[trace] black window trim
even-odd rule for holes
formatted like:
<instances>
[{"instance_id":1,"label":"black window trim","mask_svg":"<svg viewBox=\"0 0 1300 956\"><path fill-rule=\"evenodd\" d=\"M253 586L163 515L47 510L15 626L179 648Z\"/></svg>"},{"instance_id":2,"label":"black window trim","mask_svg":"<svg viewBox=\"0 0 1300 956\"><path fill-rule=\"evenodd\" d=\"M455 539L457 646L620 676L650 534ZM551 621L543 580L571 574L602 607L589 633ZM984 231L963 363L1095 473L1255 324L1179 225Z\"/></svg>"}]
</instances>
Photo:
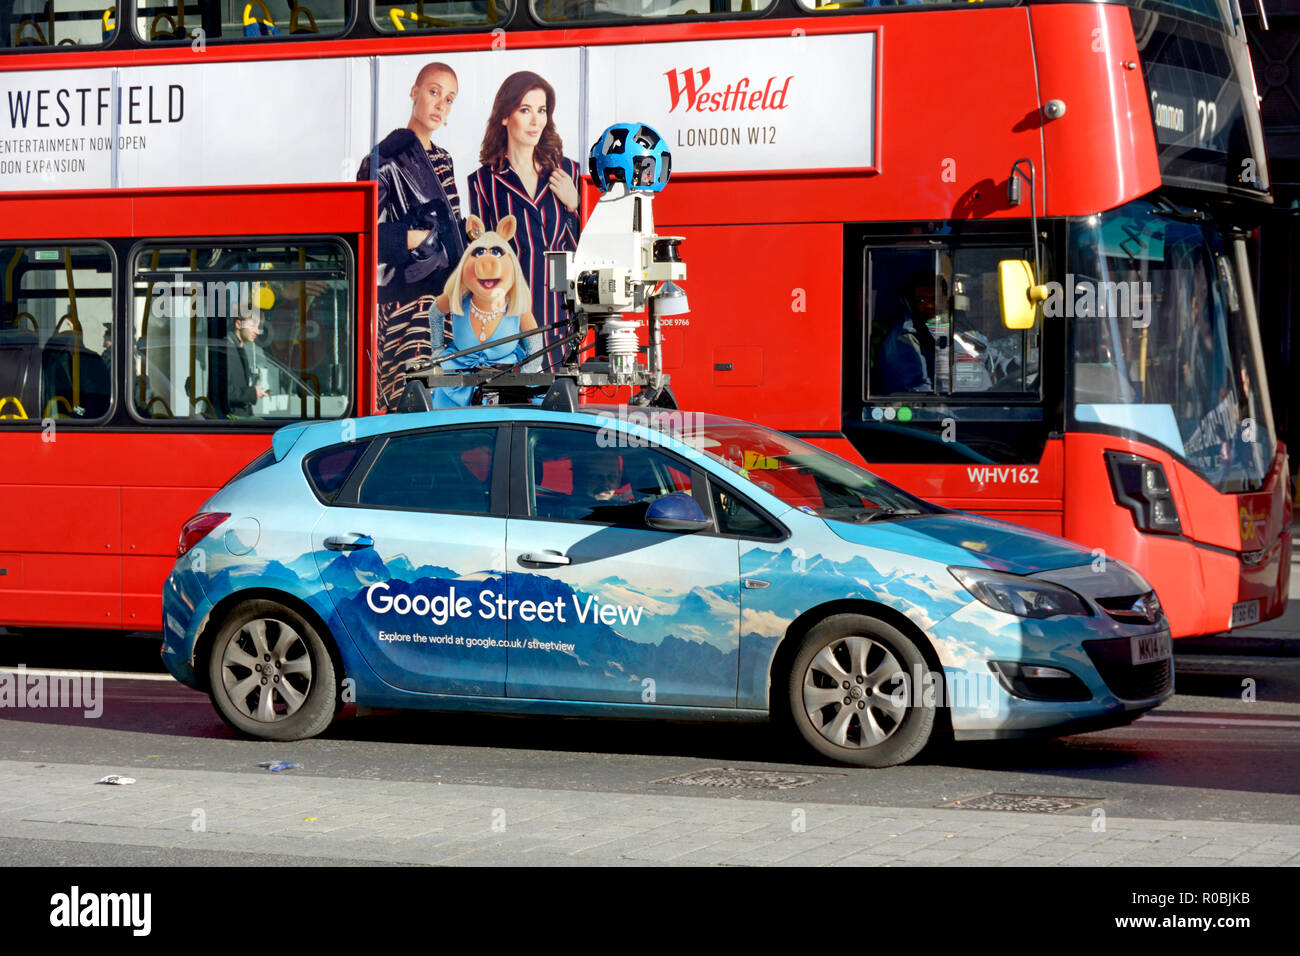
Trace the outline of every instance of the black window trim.
<instances>
[{"instance_id":1,"label":"black window trim","mask_svg":"<svg viewBox=\"0 0 1300 956\"><path fill-rule=\"evenodd\" d=\"M363 510L430 515L442 514L489 518L506 518L507 491L510 472L509 423L492 422L464 422L448 425L408 429L376 436L369 440L370 446L358 461L335 499L327 506ZM495 432L491 464L491 482L489 490L489 508L487 512L462 511L442 508L411 508L365 504L359 501L360 489L368 478L374 466L391 441L420 435L492 428Z\"/></svg>"}]
</instances>

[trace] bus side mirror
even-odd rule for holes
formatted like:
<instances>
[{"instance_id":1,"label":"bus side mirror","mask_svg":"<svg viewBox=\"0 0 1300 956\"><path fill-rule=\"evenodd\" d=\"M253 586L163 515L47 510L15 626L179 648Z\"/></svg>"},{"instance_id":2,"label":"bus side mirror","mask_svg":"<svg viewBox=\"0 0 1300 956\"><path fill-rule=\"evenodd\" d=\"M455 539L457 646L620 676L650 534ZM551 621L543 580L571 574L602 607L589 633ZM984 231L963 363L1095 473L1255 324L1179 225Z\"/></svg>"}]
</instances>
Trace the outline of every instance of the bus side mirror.
<instances>
[{"instance_id":1,"label":"bus side mirror","mask_svg":"<svg viewBox=\"0 0 1300 956\"><path fill-rule=\"evenodd\" d=\"M1047 286L1035 284L1032 266L1027 260L1008 260L999 261L999 288L1002 322L1005 328L1012 330L1028 330L1034 327L1036 315L1036 304L1048 298Z\"/></svg>"}]
</instances>

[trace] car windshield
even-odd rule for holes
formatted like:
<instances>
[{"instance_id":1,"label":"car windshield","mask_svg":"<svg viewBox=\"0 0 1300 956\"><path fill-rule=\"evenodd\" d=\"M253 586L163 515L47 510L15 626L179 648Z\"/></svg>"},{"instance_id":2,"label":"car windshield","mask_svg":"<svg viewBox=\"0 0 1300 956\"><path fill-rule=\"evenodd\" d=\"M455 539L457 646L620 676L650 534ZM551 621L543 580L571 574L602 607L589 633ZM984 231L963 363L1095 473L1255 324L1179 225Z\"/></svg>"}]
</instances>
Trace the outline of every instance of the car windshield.
<instances>
[{"instance_id":1,"label":"car windshield","mask_svg":"<svg viewBox=\"0 0 1300 956\"><path fill-rule=\"evenodd\" d=\"M671 430L675 437L726 466L737 474L795 508L830 520L858 522L909 515L937 513L938 508L905 492L861 468L784 433L751 424L709 416L685 414L682 428Z\"/></svg>"}]
</instances>

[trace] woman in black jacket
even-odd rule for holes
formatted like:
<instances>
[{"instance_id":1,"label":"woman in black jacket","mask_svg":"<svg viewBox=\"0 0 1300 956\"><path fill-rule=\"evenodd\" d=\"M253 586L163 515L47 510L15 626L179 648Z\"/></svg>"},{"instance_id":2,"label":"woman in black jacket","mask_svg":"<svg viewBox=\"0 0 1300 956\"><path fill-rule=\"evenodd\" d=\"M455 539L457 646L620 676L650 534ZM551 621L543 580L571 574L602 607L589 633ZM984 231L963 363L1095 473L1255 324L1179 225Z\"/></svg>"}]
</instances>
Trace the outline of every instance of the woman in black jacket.
<instances>
[{"instance_id":1,"label":"woman in black jacket","mask_svg":"<svg viewBox=\"0 0 1300 956\"><path fill-rule=\"evenodd\" d=\"M372 171L370 155L362 162L357 179L378 181L378 319L377 338L380 408L394 408L404 386L404 369L410 361L429 356L432 351L429 309L464 251L462 222L451 154L431 142L432 134L446 122L459 89L456 75L448 65L436 61L422 67L410 92L412 111L407 126L394 131L377 145L377 169ZM441 339L442 328L432 330L435 338Z\"/></svg>"}]
</instances>

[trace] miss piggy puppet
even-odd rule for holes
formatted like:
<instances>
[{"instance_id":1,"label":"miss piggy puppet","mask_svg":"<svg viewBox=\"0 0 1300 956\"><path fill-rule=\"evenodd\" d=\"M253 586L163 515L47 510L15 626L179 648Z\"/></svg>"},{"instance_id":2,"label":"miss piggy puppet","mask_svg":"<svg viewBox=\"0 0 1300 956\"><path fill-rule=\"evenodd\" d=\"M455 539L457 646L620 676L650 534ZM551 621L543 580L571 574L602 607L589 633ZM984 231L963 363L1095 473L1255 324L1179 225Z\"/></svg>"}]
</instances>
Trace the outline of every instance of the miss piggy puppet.
<instances>
[{"instance_id":1,"label":"miss piggy puppet","mask_svg":"<svg viewBox=\"0 0 1300 956\"><path fill-rule=\"evenodd\" d=\"M518 260L508 244L517 227L514 216L503 217L495 231L487 231L479 217L471 215L466 222L466 231L471 242L436 303L437 309L445 315L443 355L482 345L480 350L441 363L441 368L449 373L485 367L516 365L540 345L530 348L533 337L497 344L494 340L537 328L531 309L532 297ZM472 386L435 388L431 396L434 408L468 406L474 390Z\"/></svg>"}]
</instances>

